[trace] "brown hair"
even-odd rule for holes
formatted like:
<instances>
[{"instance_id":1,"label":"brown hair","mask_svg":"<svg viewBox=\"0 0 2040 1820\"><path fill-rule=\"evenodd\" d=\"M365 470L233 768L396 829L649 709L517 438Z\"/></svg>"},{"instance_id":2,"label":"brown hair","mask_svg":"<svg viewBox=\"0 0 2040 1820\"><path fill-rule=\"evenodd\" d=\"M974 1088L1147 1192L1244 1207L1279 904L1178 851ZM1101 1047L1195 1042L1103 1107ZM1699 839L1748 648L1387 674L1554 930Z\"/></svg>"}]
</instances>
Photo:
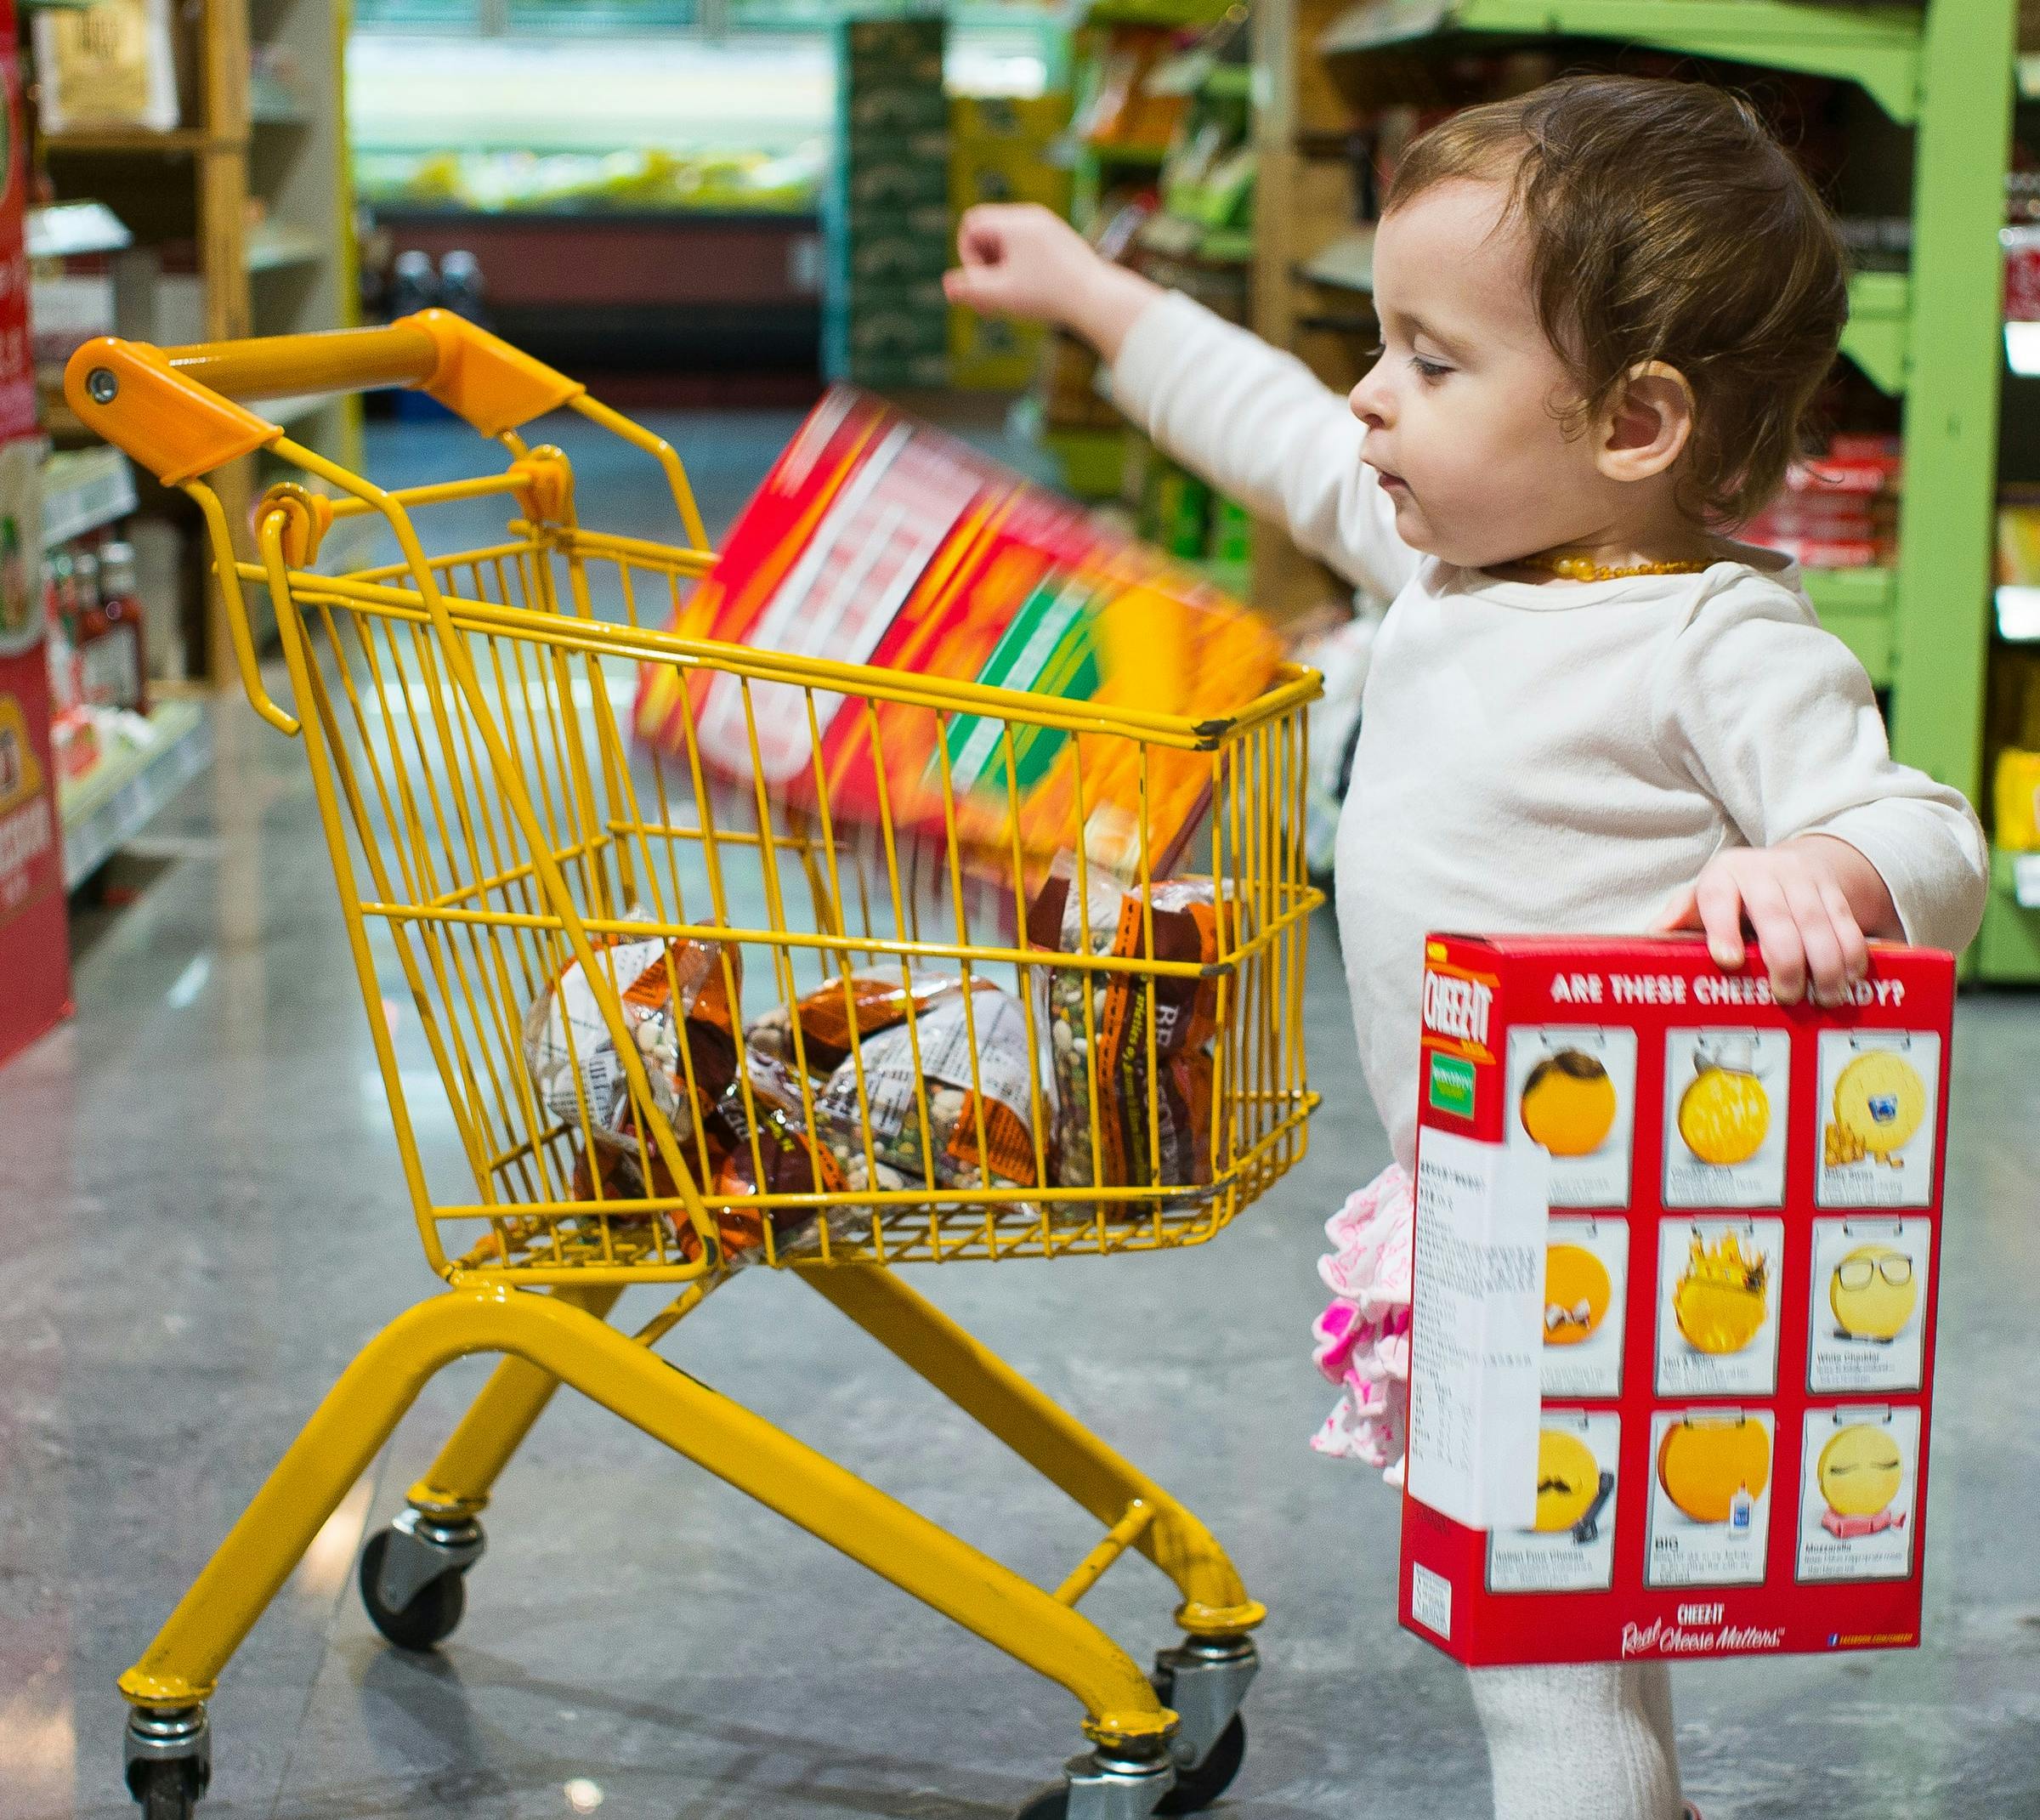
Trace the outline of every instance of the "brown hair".
<instances>
[{"instance_id":1,"label":"brown hair","mask_svg":"<svg viewBox=\"0 0 2040 1820\"><path fill-rule=\"evenodd\" d=\"M1448 180L1504 179L1529 232L1533 288L1543 327L1577 382L1580 401L1567 420L1583 425L1615 404L1636 366L1658 360L1677 369L1693 388L1696 422L1681 465L1680 501L1695 517L1721 524L1744 519L1775 495L1799 446L1812 397L1831 366L1847 314L1847 262L1836 226L1810 183L1744 99L1703 83L1618 76L1581 76L1560 80L1518 98L1462 111L1413 143L1400 159L1383 204L1386 214Z\"/></svg>"}]
</instances>

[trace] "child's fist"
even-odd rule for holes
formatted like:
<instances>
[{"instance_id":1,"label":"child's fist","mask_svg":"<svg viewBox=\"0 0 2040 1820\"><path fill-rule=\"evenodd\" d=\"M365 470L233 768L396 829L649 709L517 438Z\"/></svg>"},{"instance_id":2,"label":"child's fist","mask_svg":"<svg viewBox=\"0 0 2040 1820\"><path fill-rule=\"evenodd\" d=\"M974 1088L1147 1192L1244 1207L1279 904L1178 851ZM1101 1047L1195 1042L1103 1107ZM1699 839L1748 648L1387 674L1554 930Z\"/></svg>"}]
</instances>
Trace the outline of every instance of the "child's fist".
<instances>
[{"instance_id":1,"label":"child's fist","mask_svg":"<svg viewBox=\"0 0 2040 1820\"><path fill-rule=\"evenodd\" d=\"M1039 204L987 204L972 207L962 216L957 237L961 267L947 273L944 284L950 300L986 315L1007 315L1050 323L1064 323L1104 262L1073 227Z\"/></svg>"},{"instance_id":2,"label":"child's fist","mask_svg":"<svg viewBox=\"0 0 2040 1820\"><path fill-rule=\"evenodd\" d=\"M1079 233L1051 211L1038 204L984 204L968 209L960 221L958 237L960 266L945 275L944 287L949 300L984 315L1006 315L1062 326L1089 340L1108 361L1115 357L1129 327L1159 292L1152 282L1102 258Z\"/></svg>"}]
</instances>

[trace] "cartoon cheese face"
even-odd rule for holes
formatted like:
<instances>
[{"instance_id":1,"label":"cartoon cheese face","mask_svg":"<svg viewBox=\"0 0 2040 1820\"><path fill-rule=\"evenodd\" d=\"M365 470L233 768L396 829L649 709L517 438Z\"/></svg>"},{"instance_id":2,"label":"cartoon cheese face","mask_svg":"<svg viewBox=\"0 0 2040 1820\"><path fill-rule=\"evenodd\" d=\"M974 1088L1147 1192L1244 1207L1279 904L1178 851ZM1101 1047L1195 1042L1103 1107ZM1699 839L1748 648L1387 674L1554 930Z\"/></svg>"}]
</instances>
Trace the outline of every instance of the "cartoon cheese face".
<instances>
[{"instance_id":1,"label":"cartoon cheese face","mask_svg":"<svg viewBox=\"0 0 2040 1820\"><path fill-rule=\"evenodd\" d=\"M1760 1250L1744 1253L1736 1233L1730 1231L1707 1246L1697 1234L1691 1242L1687 1263L1676 1287L1673 1303L1680 1331L1696 1351L1714 1355L1733 1354L1748 1347L1760 1330L1765 1316L1769 1262Z\"/></svg>"},{"instance_id":2,"label":"cartoon cheese face","mask_svg":"<svg viewBox=\"0 0 2040 1820\"><path fill-rule=\"evenodd\" d=\"M1528 1136L1557 1158L1585 1156L1598 1149L1609 1136L1618 1112L1617 1091L1601 1061L1579 1050L1566 1048L1547 1057L1533 1069L1524 1085L1521 1100L1521 1120Z\"/></svg>"},{"instance_id":3,"label":"cartoon cheese face","mask_svg":"<svg viewBox=\"0 0 2040 1820\"><path fill-rule=\"evenodd\" d=\"M1856 1424L1842 1428L1826 1443L1817 1460L1816 1475L1823 1499L1838 1517L1872 1517L1884 1511L1899 1492L1903 1478L1903 1460L1898 1442L1885 1427L1873 1424Z\"/></svg>"},{"instance_id":4,"label":"cartoon cheese face","mask_svg":"<svg viewBox=\"0 0 2040 1820\"><path fill-rule=\"evenodd\" d=\"M1608 1269L1593 1252L1578 1245L1561 1243L1547 1245L1544 1322L1544 1343L1548 1346L1576 1345L1597 1330L1607 1311L1612 1291Z\"/></svg>"},{"instance_id":5,"label":"cartoon cheese face","mask_svg":"<svg viewBox=\"0 0 2040 1820\"><path fill-rule=\"evenodd\" d=\"M1593 1452L1579 1437L1562 1430L1546 1428L1540 1431L1538 1448L1538 1483L1534 1528L1538 1532L1561 1532L1572 1528L1587 1513L1599 1491L1600 1469Z\"/></svg>"},{"instance_id":6,"label":"cartoon cheese face","mask_svg":"<svg viewBox=\"0 0 2040 1820\"><path fill-rule=\"evenodd\" d=\"M1918 1288L1912 1257L1887 1245L1867 1243L1846 1253L1830 1274L1828 1302L1841 1332L1854 1339L1890 1341L1898 1335L1911 1318L1917 1303Z\"/></svg>"},{"instance_id":7,"label":"cartoon cheese face","mask_svg":"<svg viewBox=\"0 0 2040 1820\"><path fill-rule=\"evenodd\" d=\"M1677 1115L1679 1135L1697 1159L1711 1165L1731 1166L1749 1160L1761 1147L1770 1125L1770 1100L1762 1083L1753 1072L1712 1064L1702 1067L1680 1097Z\"/></svg>"},{"instance_id":8,"label":"cartoon cheese face","mask_svg":"<svg viewBox=\"0 0 2040 1820\"><path fill-rule=\"evenodd\" d=\"M1660 1444L1657 1461L1659 1480L1666 1494L1680 1511L1697 1522L1727 1522L1739 1491L1752 1499L1760 1497L1768 1482L1771 1458L1770 1437L1760 1422L1732 1416L1690 1416L1668 1428Z\"/></svg>"},{"instance_id":9,"label":"cartoon cheese face","mask_svg":"<svg viewBox=\"0 0 2040 1820\"><path fill-rule=\"evenodd\" d=\"M1827 1159L1831 1165L1869 1159L1890 1164L1918 1131L1926 1111L1926 1089L1919 1075L1907 1057L1890 1050L1875 1050L1858 1056L1844 1068L1834 1083L1832 1123L1827 1131Z\"/></svg>"}]
</instances>

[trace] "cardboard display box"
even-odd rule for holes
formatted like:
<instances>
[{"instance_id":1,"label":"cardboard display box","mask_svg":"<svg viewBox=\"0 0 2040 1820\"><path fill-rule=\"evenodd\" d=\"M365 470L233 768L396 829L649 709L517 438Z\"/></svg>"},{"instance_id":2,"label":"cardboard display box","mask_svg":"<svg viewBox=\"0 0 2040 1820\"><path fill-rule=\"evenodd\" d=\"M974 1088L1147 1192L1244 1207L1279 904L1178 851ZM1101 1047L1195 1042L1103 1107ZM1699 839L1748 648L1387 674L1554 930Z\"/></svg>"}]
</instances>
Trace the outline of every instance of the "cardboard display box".
<instances>
[{"instance_id":1,"label":"cardboard display box","mask_svg":"<svg viewBox=\"0 0 2040 1820\"><path fill-rule=\"evenodd\" d=\"M1778 1653L1909 1646L1918 1642L1953 975L1949 955L1873 944L1872 971L1846 1008L1776 1005L1754 950L1743 972L1722 973L1697 938L1436 938L1426 944L1408 1464L1402 1539L1400 1613L1404 1625L1469 1665Z\"/></svg>"}]
</instances>

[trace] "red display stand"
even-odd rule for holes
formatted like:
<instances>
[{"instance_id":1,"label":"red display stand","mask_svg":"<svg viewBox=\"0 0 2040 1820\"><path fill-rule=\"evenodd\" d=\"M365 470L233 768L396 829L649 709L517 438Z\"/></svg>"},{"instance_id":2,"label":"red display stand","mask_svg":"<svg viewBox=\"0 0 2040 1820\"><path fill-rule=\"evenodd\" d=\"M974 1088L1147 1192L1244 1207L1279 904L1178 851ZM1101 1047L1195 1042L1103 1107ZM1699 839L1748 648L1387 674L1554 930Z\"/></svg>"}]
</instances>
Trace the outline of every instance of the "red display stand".
<instances>
[{"instance_id":1,"label":"red display stand","mask_svg":"<svg viewBox=\"0 0 2040 1820\"><path fill-rule=\"evenodd\" d=\"M1699 939L1431 938L1426 950L1408 1470L1402 1537L1400 1611L1404 1626L1470 1665L1780 1653L1915 1645L1918 1640L1953 977L1950 955L1875 944L1870 975L1844 1009L1774 1004L1758 956L1736 975L1718 971Z\"/></svg>"},{"instance_id":2,"label":"red display stand","mask_svg":"<svg viewBox=\"0 0 2040 1820\"><path fill-rule=\"evenodd\" d=\"M50 712L42 604L35 581L42 545L40 501L31 461L3 463L8 480L0 489L0 1063L69 1013L71 991L65 892L50 746ZM25 152L14 0L0 0L0 80L6 99L5 169L0 175L0 446L19 441L36 431L36 395L27 337L27 272L24 246Z\"/></svg>"}]
</instances>

